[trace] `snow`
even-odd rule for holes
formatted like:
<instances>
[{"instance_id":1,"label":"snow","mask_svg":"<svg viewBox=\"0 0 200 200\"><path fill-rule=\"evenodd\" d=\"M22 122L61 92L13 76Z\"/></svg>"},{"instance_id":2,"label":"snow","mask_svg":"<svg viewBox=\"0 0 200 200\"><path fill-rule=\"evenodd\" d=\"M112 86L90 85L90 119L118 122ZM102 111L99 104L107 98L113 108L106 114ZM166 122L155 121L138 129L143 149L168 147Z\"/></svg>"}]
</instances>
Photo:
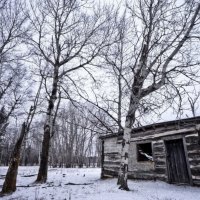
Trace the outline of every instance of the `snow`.
<instances>
[{"instance_id":1,"label":"snow","mask_svg":"<svg viewBox=\"0 0 200 200\"><path fill-rule=\"evenodd\" d=\"M100 177L100 168L85 168L81 169L75 168L71 169L63 168L50 168L48 174L48 180L46 184L34 184L38 170L38 167L19 167L19 171L17 183L17 186L31 186L29 187L18 187L16 191L12 194L1 198L4 200L85 200L83 199L90 200L196 200L200 199L200 188L196 187L171 185L164 182L158 181L147 181L129 180L129 187L131 191L127 192L118 189L117 182L116 178L112 178L101 180ZM2 188L3 180L2 175L6 175L7 167L0 167L0 184ZM82 185L65 185L69 183L84 184ZM30 177L25 177L28 175L35 175Z\"/></svg>"}]
</instances>

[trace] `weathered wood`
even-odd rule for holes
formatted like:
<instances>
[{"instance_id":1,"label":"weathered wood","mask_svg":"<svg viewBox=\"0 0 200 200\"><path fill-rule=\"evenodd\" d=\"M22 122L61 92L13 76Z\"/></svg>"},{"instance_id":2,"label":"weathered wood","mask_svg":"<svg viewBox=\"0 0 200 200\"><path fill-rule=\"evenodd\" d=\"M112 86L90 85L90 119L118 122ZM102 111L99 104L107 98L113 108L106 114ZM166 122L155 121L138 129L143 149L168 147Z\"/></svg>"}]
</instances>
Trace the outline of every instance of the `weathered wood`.
<instances>
[{"instance_id":1,"label":"weathered wood","mask_svg":"<svg viewBox=\"0 0 200 200\"><path fill-rule=\"evenodd\" d=\"M164 147L162 146L163 147L159 146L161 147L154 147L153 150L155 152L163 152L164 151Z\"/></svg>"},{"instance_id":2,"label":"weathered wood","mask_svg":"<svg viewBox=\"0 0 200 200\"><path fill-rule=\"evenodd\" d=\"M119 165L120 164L120 160L116 161L104 161L104 165Z\"/></svg>"},{"instance_id":3,"label":"weathered wood","mask_svg":"<svg viewBox=\"0 0 200 200\"><path fill-rule=\"evenodd\" d=\"M104 155L109 156L115 155L113 156L115 156L119 154L119 152L105 152Z\"/></svg>"},{"instance_id":4,"label":"weathered wood","mask_svg":"<svg viewBox=\"0 0 200 200\"><path fill-rule=\"evenodd\" d=\"M194 128L183 129L177 130L167 131L162 133L158 133L150 135L143 136L139 135L134 137L135 138L131 138L131 142L142 141L149 139L155 139L165 137L165 136L176 135L184 133L188 133L187 134L191 132L192 134L195 130L195 126Z\"/></svg>"},{"instance_id":5,"label":"weathered wood","mask_svg":"<svg viewBox=\"0 0 200 200\"><path fill-rule=\"evenodd\" d=\"M186 161L183 144L183 141L180 139L176 140L168 141L166 142L167 154L167 160L168 170L169 182L174 183L189 183L189 176Z\"/></svg>"},{"instance_id":6,"label":"weathered wood","mask_svg":"<svg viewBox=\"0 0 200 200\"><path fill-rule=\"evenodd\" d=\"M193 160L189 160L190 167L192 168L192 166L199 166L200 164L200 159L191 159Z\"/></svg>"},{"instance_id":7,"label":"weathered wood","mask_svg":"<svg viewBox=\"0 0 200 200\"><path fill-rule=\"evenodd\" d=\"M109 176L117 177L118 176L118 172L111 169L104 169L104 177Z\"/></svg>"},{"instance_id":8,"label":"weathered wood","mask_svg":"<svg viewBox=\"0 0 200 200\"><path fill-rule=\"evenodd\" d=\"M190 151L200 150L200 145L195 143L191 144L191 142L188 146L187 144L187 150Z\"/></svg>"},{"instance_id":9,"label":"weathered wood","mask_svg":"<svg viewBox=\"0 0 200 200\"><path fill-rule=\"evenodd\" d=\"M200 117L198 121L186 120L186 122L178 124L179 125L172 124L169 126L156 127L158 126L150 127L146 127L143 129L139 128L133 131L132 131L130 147L129 154L129 164L128 162L129 169L128 174L129 178L148 179L152 179L167 180L167 173L170 173L168 167L167 159L168 161L166 149L164 141L176 140L183 141L180 148L180 144L174 146L170 152L173 152L173 161L171 167L176 169L180 168L178 166L185 166L185 168L181 168L176 173L175 179L182 182L191 183L196 181L195 186L199 180L194 178L200 176L200 146L198 143L198 134L196 128L200 122ZM106 144L108 149L104 152L105 154L105 161L106 169L108 172L112 171L112 175L117 173L120 159L119 146L122 145L122 134L112 138ZM146 162L137 162L137 150L136 145L142 143L146 143L148 142L152 142L153 163ZM192 178L188 180L188 176Z\"/></svg>"},{"instance_id":10,"label":"weathered wood","mask_svg":"<svg viewBox=\"0 0 200 200\"><path fill-rule=\"evenodd\" d=\"M196 186L200 186L200 180L195 180L194 178L193 183L193 185Z\"/></svg>"},{"instance_id":11,"label":"weathered wood","mask_svg":"<svg viewBox=\"0 0 200 200\"><path fill-rule=\"evenodd\" d=\"M191 158L196 159L200 157L200 150L195 150L193 151L188 151L188 157Z\"/></svg>"},{"instance_id":12,"label":"weathered wood","mask_svg":"<svg viewBox=\"0 0 200 200\"><path fill-rule=\"evenodd\" d=\"M200 168L191 168L191 174L194 176L200 176Z\"/></svg>"},{"instance_id":13,"label":"weathered wood","mask_svg":"<svg viewBox=\"0 0 200 200\"><path fill-rule=\"evenodd\" d=\"M121 159L120 158L120 154L116 153L118 154L109 153L111 154L105 154L104 157L105 160L109 160L113 161Z\"/></svg>"},{"instance_id":14,"label":"weathered wood","mask_svg":"<svg viewBox=\"0 0 200 200\"><path fill-rule=\"evenodd\" d=\"M154 160L155 162L155 166L165 166L166 164L167 163L163 160Z\"/></svg>"},{"instance_id":15,"label":"weathered wood","mask_svg":"<svg viewBox=\"0 0 200 200\"><path fill-rule=\"evenodd\" d=\"M158 174L165 174L166 172L166 167L161 167L157 166L159 167L155 167L155 172Z\"/></svg>"},{"instance_id":16,"label":"weathered wood","mask_svg":"<svg viewBox=\"0 0 200 200\"><path fill-rule=\"evenodd\" d=\"M128 175L129 178L136 179L141 179L150 180L154 180L155 178L155 174L152 170L152 172L147 172L140 170L142 171L140 171L136 173L129 172Z\"/></svg>"},{"instance_id":17,"label":"weathered wood","mask_svg":"<svg viewBox=\"0 0 200 200\"><path fill-rule=\"evenodd\" d=\"M193 144L198 144L198 137L193 135L191 136L185 137L186 139L186 143Z\"/></svg>"}]
</instances>

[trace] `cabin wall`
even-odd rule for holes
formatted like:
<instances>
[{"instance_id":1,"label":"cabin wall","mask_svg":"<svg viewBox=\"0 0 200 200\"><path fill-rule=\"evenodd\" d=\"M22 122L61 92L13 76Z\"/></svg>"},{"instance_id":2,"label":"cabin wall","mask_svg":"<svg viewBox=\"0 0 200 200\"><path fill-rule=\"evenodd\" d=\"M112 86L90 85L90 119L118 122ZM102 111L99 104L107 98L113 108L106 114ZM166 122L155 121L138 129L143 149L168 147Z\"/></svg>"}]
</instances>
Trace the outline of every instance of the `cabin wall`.
<instances>
[{"instance_id":1,"label":"cabin wall","mask_svg":"<svg viewBox=\"0 0 200 200\"><path fill-rule=\"evenodd\" d=\"M166 151L165 147L164 140L160 139L162 140L157 140L152 142L153 149L152 147L153 152L154 166L155 166L154 171L154 175L155 179L163 180L165 181L167 180L167 176L166 159Z\"/></svg>"},{"instance_id":2,"label":"cabin wall","mask_svg":"<svg viewBox=\"0 0 200 200\"><path fill-rule=\"evenodd\" d=\"M187 150L187 154L189 165L191 175L192 179L192 183L195 185L196 185L200 186L200 145L198 143L198 133L193 133L195 134L186 135L185 137L185 141Z\"/></svg>"},{"instance_id":3,"label":"cabin wall","mask_svg":"<svg viewBox=\"0 0 200 200\"><path fill-rule=\"evenodd\" d=\"M107 176L109 175L116 176L118 172L120 163L120 157L121 151L120 146L122 146L118 143L117 142L117 137L112 137L114 138L108 138L105 140L104 141L104 152L103 169L103 176Z\"/></svg>"},{"instance_id":4,"label":"cabin wall","mask_svg":"<svg viewBox=\"0 0 200 200\"><path fill-rule=\"evenodd\" d=\"M132 134L132 139L130 144L129 157L129 178L138 179L144 179L159 180L168 181L168 176L167 161L166 152L165 141L179 139L183 139L184 151L186 158L189 176L191 185L195 185L200 186L200 146L198 143L198 134L196 130L195 126L188 126L187 130L185 126L177 130L170 128L165 132L160 130L160 132L156 131L153 135L154 130L149 134L142 132L141 134L137 133L134 138ZM121 141L121 137L113 137L109 138L104 138L104 156L103 167L104 176L110 175L117 176L119 168L120 163ZM151 141L153 157L153 161L138 161L137 156L137 144L146 143Z\"/></svg>"},{"instance_id":5,"label":"cabin wall","mask_svg":"<svg viewBox=\"0 0 200 200\"><path fill-rule=\"evenodd\" d=\"M137 161L137 143L132 142L130 143L129 156L129 162L128 166L129 172L129 176L130 178L145 179L153 179L154 177L154 162L150 161Z\"/></svg>"}]
</instances>

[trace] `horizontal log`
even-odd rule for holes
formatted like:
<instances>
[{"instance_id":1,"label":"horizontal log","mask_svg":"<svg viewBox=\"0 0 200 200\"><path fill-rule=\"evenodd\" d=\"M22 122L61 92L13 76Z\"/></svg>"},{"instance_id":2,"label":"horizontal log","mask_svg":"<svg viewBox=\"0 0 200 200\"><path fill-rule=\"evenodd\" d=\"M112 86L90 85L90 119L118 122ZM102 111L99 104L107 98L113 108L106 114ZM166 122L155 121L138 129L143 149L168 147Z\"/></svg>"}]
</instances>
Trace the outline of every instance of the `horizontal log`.
<instances>
[{"instance_id":1,"label":"horizontal log","mask_svg":"<svg viewBox=\"0 0 200 200\"><path fill-rule=\"evenodd\" d=\"M160 165L165 166L166 164L166 160L161 159L157 160L154 159L154 162L155 166Z\"/></svg>"},{"instance_id":2,"label":"horizontal log","mask_svg":"<svg viewBox=\"0 0 200 200\"><path fill-rule=\"evenodd\" d=\"M169 126L167 127L162 127L154 129L150 128L148 131L147 129L143 131L140 130L138 131L133 130L134 134L133 132L132 137L137 137L139 135L144 135L142 136L150 135L154 135L158 133L162 133L167 131L171 131L177 129L173 126Z\"/></svg>"},{"instance_id":3,"label":"horizontal log","mask_svg":"<svg viewBox=\"0 0 200 200\"><path fill-rule=\"evenodd\" d=\"M118 172L119 171L119 167L113 167L107 166L103 166L104 170L114 171Z\"/></svg>"},{"instance_id":4,"label":"horizontal log","mask_svg":"<svg viewBox=\"0 0 200 200\"><path fill-rule=\"evenodd\" d=\"M200 180L200 176L196 176L192 175L192 179L199 180Z\"/></svg>"},{"instance_id":5,"label":"horizontal log","mask_svg":"<svg viewBox=\"0 0 200 200\"><path fill-rule=\"evenodd\" d=\"M188 157L191 158L196 158L194 159L199 158L200 158L200 151L188 151Z\"/></svg>"},{"instance_id":6,"label":"horizontal log","mask_svg":"<svg viewBox=\"0 0 200 200\"><path fill-rule=\"evenodd\" d=\"M128 178L132 179L136 179L151 180L155 180L155 175L150 173L132 173L131 171L128 175Z\"/></svg>"},{"instance_id":7,"label":"horizontal log","mask_svg":"<svg viewBox=\"0 0 200 200\"><path fill-rule=\"evenodd\" d=\"M118 154L105 154L104 156L104 160L113 161L117 161L121 159L121 156Z\"/></svg>"},{"instance_id":8,"label":"horizontal log","mask_svg":"<svg viewBox=\"0 0 200 200\"><path fill-rule=\"evenodd\" d=\"M200 180L193 180L193 185L196 186L200 186Z\"/></svg>"},{"instance_id":9,"label":"horizontal log","mask_svg":"<svg viewBox=\"0 0 200 200\"><path fill-rule=\"evenodd\" d=\"M187 150L190 151L196 150L200 150L200 145L196 143L194 144L189 143L191 144L187 145Z\"/></svg>"},{"instance_id":10,"label":"horizontal log","mask_svg":"<svg viewBox=\"0 0 200 200\"><path fill-rule=\"evenodd\" d=\"M162 140L155 140L157 141L152 141L153 146L164 146L164 141Z\"/></svg>"},{"instance_id":11,"label":"horizontal log","mask_svg":"<svg viewBox=\"0 0 200 200\"><path fill-rule=\"evenodd\" d=\"M155 139L167 136L176 135L185 133L189 133L189 132L193 133L195 130L195 128L193 127L191 128L176 130L166 131L162 133L159 132L152 135L148 135L148 134L144 136L138 135L139 136L134 136L134 138L131 138L132 143L133 142L146 140L151 139Z\"/></svg>"},{"instance_id":12,"label":"horizontal log","mask_svg":"<svg viewBox=\"0 0 200 200\"><path fill-rule=\"evenodd\" d=\"M190 167L195 166L200 166L200 161L195 159L191 160L189 160L189 163Z\"/></svg>"},{"instance_id":13,"label":"horizontal log","mask_svg":"<svg viewBox=\"0 0 200 200\"><path fill-rule=\"evenodd\" d=\"M154 157L157 158L165 159L165 157L166 157L164 152L153 152Z\"/></svg>"},{"instance_id":14,"label":"horizontal log","mask_svg":"<svg viewBox=\"0 0 200 200\"><path fill-rule=\"evenodd\" d=\"M187 138L195 136L196 137L197 136L198 138L198 133L194 132L196 133L192 134L185 135L185 138Z\"/></svg>"},{"instance_id":15,"label":"horizontal log","mask_svg":"<svg viewBox=\"0 0 200 200\"><path fill-rule=\"evenodd\" d=\"M117 141L122 140L123 139L123 135L121 135L117 137Z\"/></svg>"},{"instance_id":16,"label":"horizontal log","mask_svg":"<svg viewBox=\"0 0 200 200\"><path fill-rule=\"evenodd\" d=\"M160 161L156 160L158 161L154 160L155 164L155 166L165 166L166 164L167 163L163 160L158 160Z\"/></svg>"},{"instance_id":17,"label":"horizontal log","mask_svg":"<svg viewBox=\"0 0 200 200\"><path fill-rule=\"evenodd\" d=\"M158 178L165 178L166 179L167 178L166 174L159 174L155 173L155 177Z\"/></svg>"},{"instance_id":18,"label":"horizontal log","mask_svg":"<svg viewBox=\"0 0 200 200\"><path fill-rule=\"evenodd\" d=\"M121 161L121 159L114 160L104 159L104 163L107 162L120 163Z\"/></svg>"},{"instance_id":19,"label":"horizontal log","mask_svg":"<svg viewBox=\"0 0 200 200\"><path fill-rule=\"evenodd\" d=\"M118 152L105 152L104 155L118 155L120 153Z\"/></svg>"},{"instance_id":20,"label":"horizontal log","mask_svg":"<svg viewBox=\"0 0 200 200\"><path fill-rule=\"evenodd\" d=\"M164 151L165 147L164 144L160 145L155 145L154 143L153 148L153 149L160 148L162 148Z\"/></svg>"},{"instance_id":21,"label":"horizontal log","mask_svg":"<svg viewBox=\"0 0 200 200\"><path fill-rule=\"evenodd\" d=\"M115 171L104 169L103 172L103 177L110 176L114 176L112 177L118 176L118 172L116 171Z\"/></svg>"},{"instance_id":22,"label":"horizontal log","mask_svg":"<svg viewBox=\"0 0 200 200\"><path fill-rule=\"evenodd\" d=\"M186 137L186 145L191 144L198 144L198 136L190 136Z\"/></svg>"},{"instance_id":23,"label":"horizontal log","mask_svg":"<svg viewBox=\"0 0 200 200\"><path fill-rule=\"evenodd\" d=\"M166 157L164 156L154 156L154 161L166 161Z\"/></svg>"},{"instance_id":24,"label":"horizontal log","mask_svg":"<svg viewBox=\"0 0 200 200\"><path fill-rule=\"evenodd\" d=\"M191 168L191 174L194 176L200 176L200 169L198 168L199 169Z\"/></svg>"},{"instance_id":25,"label":"horizontal log","mask_svg":"<svg viewBox=\"0 0 200 200\"><path fill-rule=\"evenodd\" d=\"M200 162L200 157L198 158L190 158L188 159L190 164L195 165L195 164L199 164Z\"/></svg>"},{"instance_id":26,"label":"horizontal log","mask_svg":"<svg viewBox=\"0 0 200 200\"><path fill-rule=\"evenodd\" d=\"M158 174L165 174L166 172L166 168L162 167L156 167L155 165L155 172Z\"/></svg>"},{"instance_id":27,"label":"horizontal log","mask_svg":"<svg viewBox=\"0 0 200 200\"><path fill-rule=\"evenodd\" d=\"M164 152L164 147L153 147L153 151L156 152Z\"/></svg>"},{"instance_id":28,"label":"horizontal log","mask_svg":"<svg viewBox=\"0 0 200 200\"><path fill-rule=\"evenodd\" d=\"M158 144L156 145L162 144L165 142L162 140L155 140L157 141L152 141L153 144Z\"/></svg>"},{"instance_id":29,"label":"horizontal log","mask_svg":"<svg viewBox=\"0 0 200 200\"><path fill-rule=\"evenodd\" d=\"M121 166L119 164L115 164L114 162L114 164L108 163L104 163L103 166L104 168L108 168L106 167L111 168L119 168Z\"/></svg>"},{"instance_id":30,"label":"horizontal log","mask_svg":"<svg viewBox=\"0 0 200 200\"><path fill-rule=\"evenodd\" d=\"M190 168L195 170L199 170L200 173L200 164L198 165L190 165Z\"/></svg>"},{"instance_id":31,"label":"horizontal log","mask_svg":"<svg viewBox=\"0 0 200 200\"><path fill-rule=\"evenodd\" d=\"M111 146L109 147L104 147L104 152L109 153L114 151L112 150L117 150L118 149L117 146ZM120 152L119 150L118 152Z\"/></svg>"},{"instance_id":32,"label":"horizontal log","mask_svg":"<svg viewBox=\"0 0 200 200\"><path fill-rule=\"evenodd\" d=\"M106 156L105 158L105 162L106 161L114 162L120 160L117 158L111 158Z\"/></svg>"}]
</instances>

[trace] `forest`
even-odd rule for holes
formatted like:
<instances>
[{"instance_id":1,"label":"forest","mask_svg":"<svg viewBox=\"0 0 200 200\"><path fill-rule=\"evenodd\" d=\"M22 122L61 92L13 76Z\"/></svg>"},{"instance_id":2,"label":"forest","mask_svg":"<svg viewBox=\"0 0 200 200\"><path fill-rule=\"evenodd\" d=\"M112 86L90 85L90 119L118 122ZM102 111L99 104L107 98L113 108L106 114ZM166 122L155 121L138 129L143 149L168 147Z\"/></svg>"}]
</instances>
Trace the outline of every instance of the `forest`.
<instances>
[{"instance_id":1,"label":"forest","mask_svg":"<svg viewBox=\"0 0 200 200\"><path fill-rule=\"evenodd\" d=\"M199 0L127 0L121 1L89 0L0 0L0 166L9 166L2 187L2 195L15 191L19 166L39 166L34 183L44 184L48 181L48 168L74 168L101 167L101 142L99 137L103 135L123 133L121 149L121 159L117 183L120 189L128 191L128 174L129 150L132 128L139 127L156 122L200 116L199 104L200 96L200 6Z\"/></svg>"}]
</instances>

